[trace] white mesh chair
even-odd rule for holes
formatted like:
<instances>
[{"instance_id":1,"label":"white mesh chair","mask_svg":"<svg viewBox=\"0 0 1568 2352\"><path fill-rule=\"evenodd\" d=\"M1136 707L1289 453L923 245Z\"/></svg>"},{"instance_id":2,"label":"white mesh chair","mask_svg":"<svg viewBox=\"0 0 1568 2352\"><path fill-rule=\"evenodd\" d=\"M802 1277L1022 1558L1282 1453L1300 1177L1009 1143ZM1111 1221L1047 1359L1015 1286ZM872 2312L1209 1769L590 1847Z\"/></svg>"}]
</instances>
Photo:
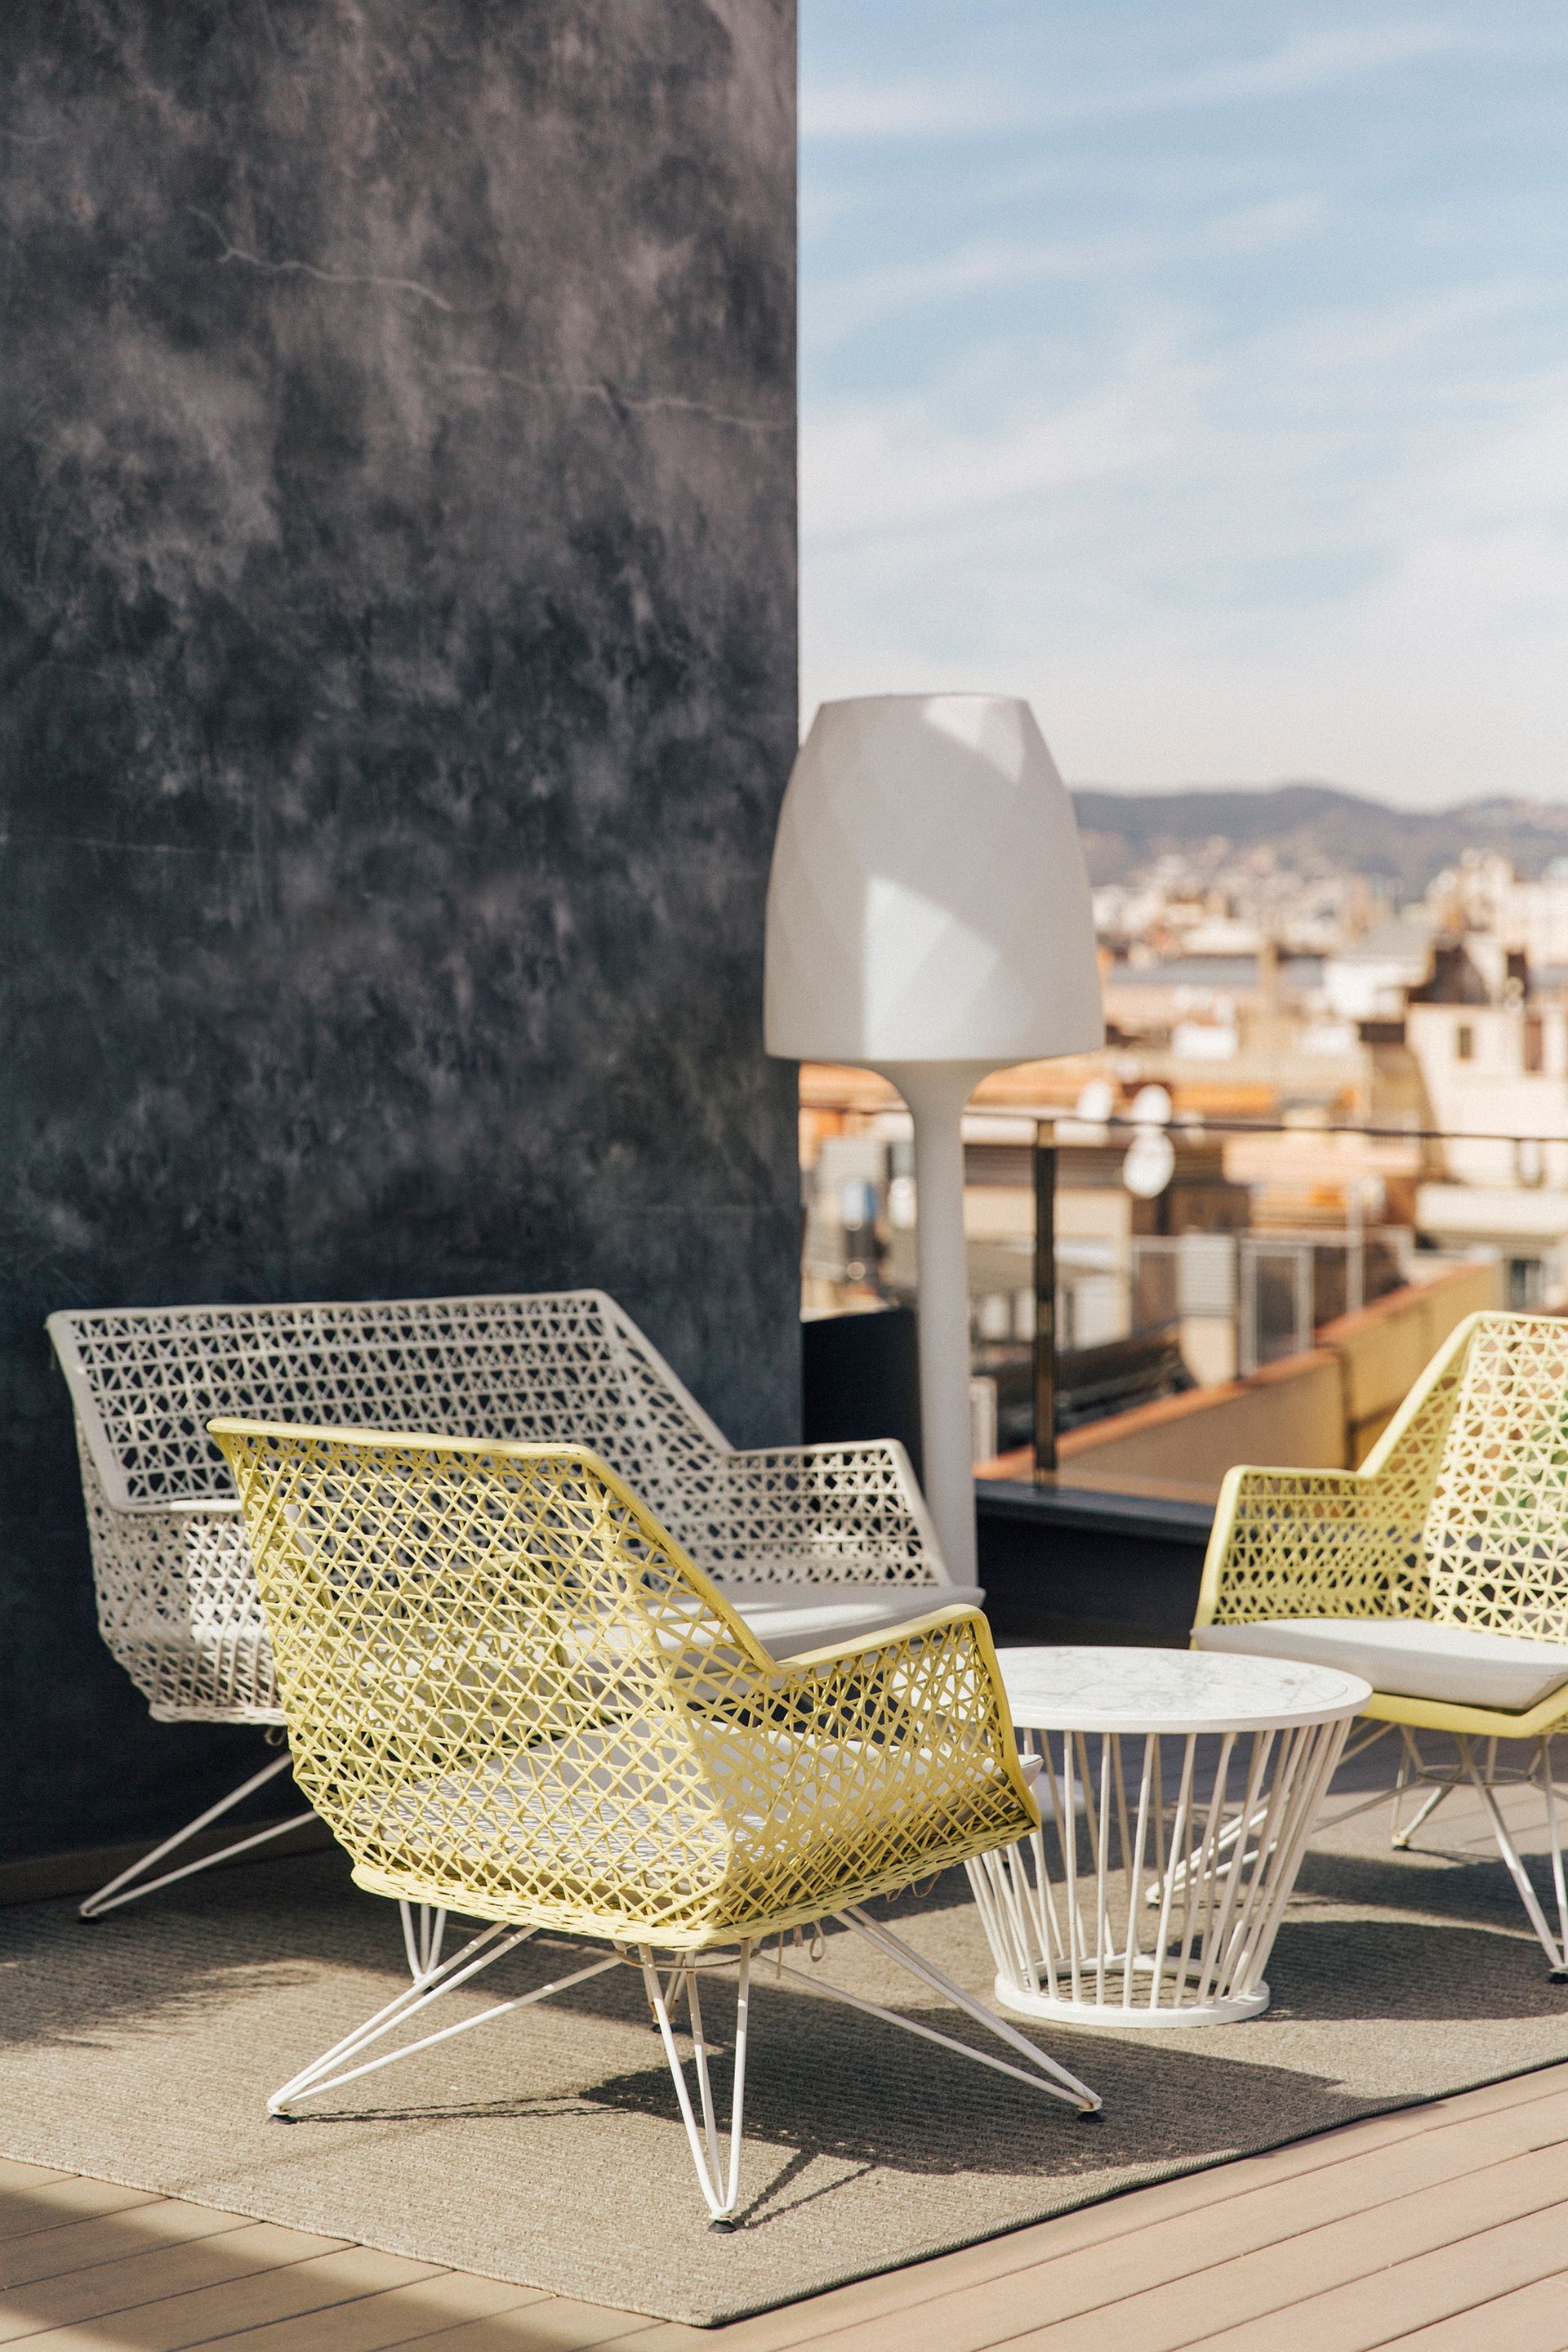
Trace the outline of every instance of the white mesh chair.
<instances>
[{"instance_id":1,"label":"white mesh chair","mask_svg":"<svg viewBox=\"0 0 1568 2352\"><path fill-rule=\"evenodd\" d=\"M102 1637L161 1721L283 1725L266 1627L233 1481L205 1425L217 1414L590 1446L627 1480L778 1658L892 1628L939 1603L977 1603L980 1592L951 1582L902 1446L889 1442L739 1452L731 1446L639 1329L605 1293L584 1291L484 1297L59 1312L47 1324L73 1402ZM161 1873L155 1866L289 1766L287 1751L82 1903L89 1918L283 1833L301 1814ZM405 1913L410 1967L418 1978L439 1960L439 1922Z\"/></svg>"}]
</instances>

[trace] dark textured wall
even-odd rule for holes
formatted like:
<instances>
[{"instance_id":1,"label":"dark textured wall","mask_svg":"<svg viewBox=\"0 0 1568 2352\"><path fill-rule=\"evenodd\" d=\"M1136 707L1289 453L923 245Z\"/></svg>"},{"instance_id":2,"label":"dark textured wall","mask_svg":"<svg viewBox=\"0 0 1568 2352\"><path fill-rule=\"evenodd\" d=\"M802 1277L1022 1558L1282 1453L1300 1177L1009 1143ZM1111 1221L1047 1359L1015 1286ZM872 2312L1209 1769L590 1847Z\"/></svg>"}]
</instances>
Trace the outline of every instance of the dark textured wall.
<instances>
[{"instance_id":1,"label":"dark textured wall","mask_svg":"<svg viewBox=\"0 0 1568 2352\"><path fill-rule=\"evenodd\" d=\"M97 1843L175 1819L251 1750L245 1735L155 1728L96 1640L67 1403L38 1327L58 1306L605 1286L624 1300L740 1443L793 1435L798 1403L792 1073L762 1055L759 965L767 852L795 740L794 25L787 0L11 0L0 13L0 693L5 1042L0 1367L0 1856Z\"/></svg>"}]
</instances>

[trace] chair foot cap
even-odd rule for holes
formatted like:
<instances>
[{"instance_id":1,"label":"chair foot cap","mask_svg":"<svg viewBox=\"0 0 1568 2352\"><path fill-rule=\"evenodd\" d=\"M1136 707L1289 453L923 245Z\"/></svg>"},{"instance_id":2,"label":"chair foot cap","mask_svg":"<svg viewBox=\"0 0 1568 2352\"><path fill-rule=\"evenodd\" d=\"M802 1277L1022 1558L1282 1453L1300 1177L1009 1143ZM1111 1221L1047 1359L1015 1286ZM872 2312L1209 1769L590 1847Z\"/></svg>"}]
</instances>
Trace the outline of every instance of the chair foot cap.
<instances>
[{"instance_id":1,"label":"chair foot cap","mask_svg":"<svg viewBox=\"0 0 1568 2352\"><path fill-rule=\"evenodd\" d=\"M710 2221L709 2227L711 2233L733 2234L737 2231L738 2225L733 2220L716 2218Z\"/></svg>"},{"instance_id":2,"label":"chair foot cap","mask_svg":"<svg viewBox=\"0 0 1568 2352\"><path fill-rule=\"evenodd\" d=\"M280 2110L268 2109L268 2120L279 2124L292 2125L300 2119L295 2116Z\"/></svg>"},{"instance_id":3,"label":"chair foot cap","mask_svg":"<svg viewBox=\"0 0 1568 2352\"><path fill-rule=\"evenodd\" d=\"M1101 2119L1103 2109L1101 2105L1098 2104L1093 2106L1080 2106L1075 2110L1075 2119L1080 2122L1098 2121Z\"/></svg>"},{"instance_id":4,"label":"chair foot cap","mask_svg":"<svg viewBox=\"0 0 1568 2352\"><path fill-rule=\"evenodd\" d=\"M1568 1983L1568 1967L1552 1967L1548 1971L1549 1980L1555 1983Z\"/></svg>"}]
</instances>

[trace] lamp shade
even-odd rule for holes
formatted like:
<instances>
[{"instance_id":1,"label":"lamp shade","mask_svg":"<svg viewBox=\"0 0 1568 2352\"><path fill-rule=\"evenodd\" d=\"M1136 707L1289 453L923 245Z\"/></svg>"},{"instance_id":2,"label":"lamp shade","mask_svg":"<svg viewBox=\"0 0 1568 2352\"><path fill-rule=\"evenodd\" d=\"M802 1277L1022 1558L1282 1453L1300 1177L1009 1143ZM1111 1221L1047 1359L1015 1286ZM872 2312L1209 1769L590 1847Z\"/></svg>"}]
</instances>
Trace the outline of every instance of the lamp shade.
<instances>
[{"instance_id":1,"label":"lamp shade","mask_svg":"<svg viewBox=\"0 0 1568 2352\"><path fill-rule=\"evenodd\" d=\"M976 694L858 698L822 705L796 759L781 814L767 902L765 1045L776 1055L871 1065L947 1062L994 1066L1095 1049L1104 1037L1089 883L1070 801L1026 702Z\"/></svg>"}]
</instances>

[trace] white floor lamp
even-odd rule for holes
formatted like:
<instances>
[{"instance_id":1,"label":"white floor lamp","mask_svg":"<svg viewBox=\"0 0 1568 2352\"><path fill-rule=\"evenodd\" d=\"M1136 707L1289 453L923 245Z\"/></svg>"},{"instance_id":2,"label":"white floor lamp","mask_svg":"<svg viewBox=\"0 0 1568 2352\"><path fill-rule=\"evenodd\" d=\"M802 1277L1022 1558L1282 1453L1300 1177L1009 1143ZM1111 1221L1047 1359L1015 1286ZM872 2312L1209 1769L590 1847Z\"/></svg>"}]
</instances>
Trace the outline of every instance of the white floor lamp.
<instances>
[{"instance_id":1,"label":"white floor lamp","mask_svg":"<svg viewBox=\"0 0 1568 2352\"><path fill-rule=\"evenodd\" d=\"M914 1117L923 1473L927 1498L954 1581L976 1581L973 1473L969 1432L969 1309L964 1244L962 1112L976 1084L996 1067L1098 1048L1104 1031L1088 880L1070 802L1026 702L980 694L860 698L822 705L798 755L781 814L767 902L766 1045L775 1055L873 1066L897 1086Z\"/></svg>"}]
</instances>

